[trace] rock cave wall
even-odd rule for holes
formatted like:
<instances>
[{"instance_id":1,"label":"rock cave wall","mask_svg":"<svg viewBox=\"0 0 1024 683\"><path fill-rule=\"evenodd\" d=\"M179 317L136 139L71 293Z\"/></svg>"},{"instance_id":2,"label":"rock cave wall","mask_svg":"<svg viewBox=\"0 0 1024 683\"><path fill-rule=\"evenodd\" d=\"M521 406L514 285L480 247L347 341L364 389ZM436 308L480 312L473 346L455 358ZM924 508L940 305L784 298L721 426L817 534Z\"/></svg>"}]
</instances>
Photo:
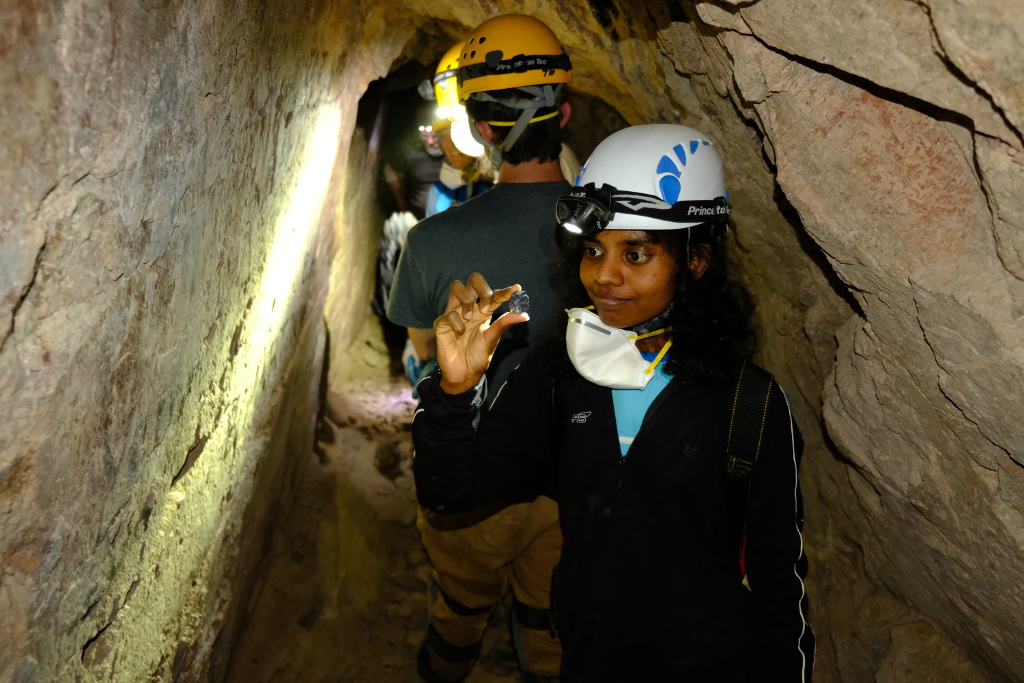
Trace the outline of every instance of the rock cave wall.
<instances>
[{"instance_id":1,"label":"rock cave wall","mask_svg":"<svg viewBox=\"0 0 1024 683\"><path fill-rule=\"evenodd\" d=\"M0 680L21 683L51 681L220 680L252 589L267 533L290 504L297 468L311 450L325 337L324 310L331 260L342 231L346 163L359 93L400 54L403 39L386 37L383 20L357 3L266 3L220 0L198 4L31 0L0 5L0 304L0 634Z\"/></svg>"},{"instance_id":2,"label":"rock cave wall","mask_svg":"<svg viewBox=\"0 0 1024 683\"><path fill-rule=\"evenodd\" d=\"M707 132L722 148L735 214L739 266L757 301L764 363L779 375L807 442L803 466L813 623L819 638L817 681L1022 680L1024 616L1024 446L1019 414L1024 265L1021 53L1024 16L997 0L744 1L646 3L630 0L459 3L306 1L287 5L221 0L196 6L144 10L124 1L71 0L0 8L0 115L10 124L0 138L0 404L6 417L0 436L0 628L10 643L0 654L0 680L217 680L245 612L266 530L290 506L296 458L310 447L327 315L332 355L352 342L366 314L378 224L370 202L366 134L355 126L356 103L370 81L413 59L428 69L449 45L494 13L521 11L541 17L561 37L575 63L574 88L611 104L629 123L680 122Z\"/></svg>"},{"instance_id":3,"label":"rock cave wall","mask_svg":"<svg viewBox=\"0 0 1024 683\"><path fill-rule=\"evenodd\" d=\"M778 244L785 229L777 218L765 221L764 231L737 217L737 238L745 249L749 280L760 302L769 364L788 379L809 412L800 426L812 440L803 464L808 496L808 544L815 572L813 591L822 653L819 675L851 680L1022 680L1024 663L1019 645L1024 601L1015 576L1024 549L1024 453L1014 400L1022 387L1021 174L1021 71L1012 63L1024 35L1024 24L998 3L908 2L862 3L764 1L744 4L698 4L689 11L699 24L673 27L668 54L701 103L724 98L755 128L767 169L775 175L775 205L790 210L801 252ZM820 422L825 428L823 443L813 431ZM818 17L810 31L804 18Z\"/></svg>"}]
</instances>

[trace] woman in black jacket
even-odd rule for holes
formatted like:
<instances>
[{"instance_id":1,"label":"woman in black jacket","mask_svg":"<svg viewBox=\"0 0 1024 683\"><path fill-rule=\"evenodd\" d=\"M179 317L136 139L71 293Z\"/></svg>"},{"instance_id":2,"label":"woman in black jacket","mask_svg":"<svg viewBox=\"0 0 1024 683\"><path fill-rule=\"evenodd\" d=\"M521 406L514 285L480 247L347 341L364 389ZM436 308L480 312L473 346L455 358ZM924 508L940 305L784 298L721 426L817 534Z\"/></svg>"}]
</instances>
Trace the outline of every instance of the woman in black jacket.
<instances>
[{"instance_id":1,"label":"woman in black jacket","mask_svg":"<svg viewBox=\"0 0 1024 683\"><path fill-rule=\"evenodd\" d=\"M730 212L719 155L703 134L679 125L647 125L622 130L598 145L571 194L560 199L557 212L567 236L562 245L563 262L578 270L577 302L587 298L593 306L571 309L565 338L541 348L513 372L476 428L485 393L482 376L503 330L528 319L528 312L508 312L492 322L492 313L517 293L518 285L493 293L480 273L452 285L447 311L436 323L439 370L419 384L421 403L413 422L417 491L422 504L440 512L473 509L529 477L554 475L565 544L552 591L563 646L562 683L612 681L810 681L814 640L806 620L801 502L797 474L801 445L782 391L772 380L754 415L735 416L740 374L761 372L747 361L754 344L743 293L728 282L722 239ZM727 452L740 433L753 436L758 454L750 474L740 467L728 472Z\"/></svg>"}]
</instances>

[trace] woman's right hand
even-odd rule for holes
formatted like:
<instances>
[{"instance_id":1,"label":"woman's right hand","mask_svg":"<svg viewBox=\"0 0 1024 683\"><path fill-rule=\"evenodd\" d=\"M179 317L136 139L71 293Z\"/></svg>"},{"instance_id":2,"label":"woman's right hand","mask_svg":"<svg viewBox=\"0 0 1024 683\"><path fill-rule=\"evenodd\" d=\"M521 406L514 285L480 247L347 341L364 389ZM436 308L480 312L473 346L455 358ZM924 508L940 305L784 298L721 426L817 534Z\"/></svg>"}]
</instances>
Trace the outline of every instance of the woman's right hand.
<instances>
[{"instance_id":1,"label":"woman's right hand","mask_svg":"<svg viewBox=\"0 0 1024 683\"><path fill-rule=\"evenodd\" d=\"M445 393L454 394L462 393L476 386L487 369L494 351L502 334L511 326L530 319L528 314L507 312L492 323L491 318L494 311L521 288L518 284L492 292L483 276L474 272L465 284L457 280L452 283L445 313L434 322L434 329L437 346L437 362L441 369L440 386Z\"/></svg>"}]
</instances>

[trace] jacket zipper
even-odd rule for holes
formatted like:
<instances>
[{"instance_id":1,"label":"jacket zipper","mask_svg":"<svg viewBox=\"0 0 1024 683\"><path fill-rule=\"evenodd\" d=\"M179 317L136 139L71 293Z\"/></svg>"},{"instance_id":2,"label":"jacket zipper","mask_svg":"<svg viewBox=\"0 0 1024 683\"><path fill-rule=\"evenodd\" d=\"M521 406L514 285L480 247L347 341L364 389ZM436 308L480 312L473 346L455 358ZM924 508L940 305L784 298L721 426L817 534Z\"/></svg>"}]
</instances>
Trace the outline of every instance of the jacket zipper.
<instances>
[{"instance_id":1,"label":"jacket zipper","mask_svg":"<svg viewBox=\"0 0 1024 683\"><path fill-rule=\"evenodd\" d=\"M682 385L675 378L664 388L654 400L644 416L638 433L643 432L649 418L662 403L667 400L670 394L678 391ZM620 456L617 480L616 489L622 489L623 483L624 466L626 459L626 455Z\"/></svg>"}]
</instances>

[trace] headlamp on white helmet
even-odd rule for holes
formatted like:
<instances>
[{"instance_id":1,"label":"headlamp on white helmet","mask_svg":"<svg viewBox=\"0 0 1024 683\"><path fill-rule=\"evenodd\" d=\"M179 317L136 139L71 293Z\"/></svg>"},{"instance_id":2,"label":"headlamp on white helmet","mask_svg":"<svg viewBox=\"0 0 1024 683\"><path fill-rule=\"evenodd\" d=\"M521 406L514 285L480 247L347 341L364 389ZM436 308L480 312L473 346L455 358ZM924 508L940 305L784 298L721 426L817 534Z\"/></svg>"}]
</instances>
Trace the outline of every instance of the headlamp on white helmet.
<instances>
[{"instance_id":1,"label":"headlamp on white helmet","mask_svg":"<svg viewBox=\"0 0 1024 683\"><path fill-rule=\"evenodd\" d=\"M574 188L570 194L559 198L556 203L556 217L560 225L573 234L587 235L601 229L641 229L626 223L639 223L634 217L649 218L659 222L658 227L648 226L642 229L677 229L690 226L685 224L709 223L725 225L729 220L731 208L725 196L710 200L681 201L671 204L658 197L638 192L624 192L606 184L597 189L591 182L584 186Z\"/></svg>"},{"instance_id":2,"label":"headlamp on white helmet","mask_svg":"<svg viewBox=\"0 0 1024 683\"><path fill-rule=\"evenodd\" d=\"M651 230L671 230L687 228L702 224L711 224L714 232L721 233L729 221L731 210L725 186L721 160L713 144L701 133L685 126L668 124L650 124L627 128L613 134L600 143L586 163L571 193L560 198L556 205L556 219L572 234L588 234L604 229Z\"/></svg>"}]
</instances>

